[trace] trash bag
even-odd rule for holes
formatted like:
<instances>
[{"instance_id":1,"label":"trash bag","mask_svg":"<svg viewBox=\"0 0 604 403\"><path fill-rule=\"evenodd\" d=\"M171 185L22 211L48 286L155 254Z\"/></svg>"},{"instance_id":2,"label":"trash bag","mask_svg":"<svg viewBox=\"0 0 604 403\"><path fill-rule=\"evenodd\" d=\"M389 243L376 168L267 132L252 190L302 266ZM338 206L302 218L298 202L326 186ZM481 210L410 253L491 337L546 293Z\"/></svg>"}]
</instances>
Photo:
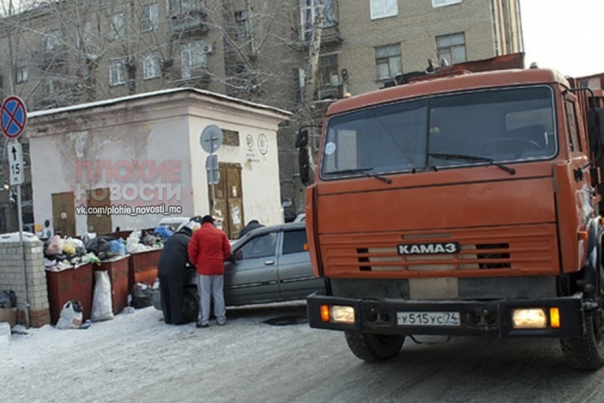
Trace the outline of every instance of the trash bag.
<instances>
[{"instance_id":1,"label":"trash bag","mask_svg":"<svg viewBox=\"0 0 604 403\"><path fill-rule=\"evenodd\" d=\"M108 257L109 247L109 241L106 239L101 237L97 237L90 240L85 246L86 250L93 253L101 260L103 260Z\"/></svg>"},{"instance_id":2,"label":"trash bag","mask_svg":"<svg viewBox=\"0 0 604 403\"><path fill-rule=\"evenodd\" d=\"M144 235L140 242L145 245L149 246L153 246L157 245L160 241L160 239L151 234L148 234Z\"/></svg>"},{"instance_id":3,"label":"trash bag","mask_svg":"<svg viewBox=\"0 0 604 403\"><path fill-rule=\"evenodd\" d=\"M10 290L11 291L0 291L0 308L13 308L17 306L17 300L16 295L14 291Z\"/></svg>"},{"instance_id":4,"label":"trash bag","mask_svg":"<svg viewBox=\"0 0 604 403\"><path fill-rule=\"evenodd\" d=\"M61 310L60 317L56 325L56 329L75 329L79 328L82 324L82 316L83 316L81 303L76 300L71 300L66 302Z\"/></svg>"},{"instance_id":5,"label":"trash bag","mask_svg":"<svg viewBox=\"0 0 604 403\"><path fill-rule=\"evenodd\" d=\"M116 256L122 256L126 255L126 249L124 243L120 240L113 240L108 242L108 250L107 255L111 257Z\"/></svg>"},{"instance_id":6,"label":"trash bag","mask_svg":"<svg viewBox=\"0 0 604 403\"><path fill-rule=\"evenodd\" d=\"M173 235L173 232L169 230L169 229L165 227L160 225L155 228L154 233L156 235L162 239L166 239Z\"/></svg>"},{"instance_id":7,"label":"trash bag","mask_svg":"<svg viewBox=\"0 0 604 403\"><path fill-rule=\"evenodd\" d=\"M144 282L139 282L133 286L132 294L132 298L131 305L136 309L144 308L152 305L152 287L148 283Z\"/></svg>"},{"instance_id":8,"label":"trash bag","mask_svg":"<svg viewBox=\"0 0 604 403\"><path fill-rule=\"evenodd\" d=\"M111 284L108 272L103 270L97 270L94 272L95 276L95 284L93 294L92 308L91 315L91 319L93 322L106 320L114 318L112 303L112 295Z\"/></svg>"},{"instance_id":9,"label":"trash bag","mask_svg":"<svg viewBox=\"0 0 604 403\"><path fill-rule=\"evenodd\" d=\"M48 246L45 251L46 255L52 256L61 254L63 252L64 240L58 235L54 235L50 240Z\"/></svg>"}]
</instances>

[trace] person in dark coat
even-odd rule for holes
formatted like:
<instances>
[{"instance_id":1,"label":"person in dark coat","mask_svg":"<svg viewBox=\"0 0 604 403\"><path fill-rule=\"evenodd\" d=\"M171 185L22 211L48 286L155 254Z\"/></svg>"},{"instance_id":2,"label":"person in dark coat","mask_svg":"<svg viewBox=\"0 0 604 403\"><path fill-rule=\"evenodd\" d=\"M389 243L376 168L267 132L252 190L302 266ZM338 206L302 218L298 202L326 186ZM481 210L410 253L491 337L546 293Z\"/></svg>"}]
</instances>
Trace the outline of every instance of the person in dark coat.
<instances>
[{"instance_id":1,"label":"person in dark coat","mask_svg":"<svg viewBox=\"0 0 604 403\"><path fill-rule=\"evenodd\" d=\"M183 311L184 285L186 278L186 268L189 263L187 248L194 228L200 226L192 219L188 224L168 238L165 243L158 261L158 275L160 283L160 289L162 304L162 308L165 324L171 324L178 325L186 323Z\"/></svg>"},{"instance_id":2,"label":"person in dark coat","mask_svg":"<svg viewBox=\"0 0 604 403\"><path fill-rule=\"evenodd\" d=\"M258 220L254 219L253 219L248 222L246 226L243 227L239 234L239 238L241 238L246 234L251 231L255 229L264 227L264 225L260 224Z\"/></svg>"}]
</instances>

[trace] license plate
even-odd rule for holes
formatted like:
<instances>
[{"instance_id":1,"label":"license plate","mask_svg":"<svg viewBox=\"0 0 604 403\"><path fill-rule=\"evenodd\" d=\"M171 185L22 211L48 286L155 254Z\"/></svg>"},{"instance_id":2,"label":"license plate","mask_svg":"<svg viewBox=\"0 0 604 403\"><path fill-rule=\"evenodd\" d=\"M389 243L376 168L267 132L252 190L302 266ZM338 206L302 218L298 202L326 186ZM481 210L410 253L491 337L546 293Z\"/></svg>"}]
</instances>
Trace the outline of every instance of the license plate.
<instances>
[{"instance_id":1,"label":"license plate","mask_svg":"<svg viewBox=\"0 0 604 403\"><path fill-rule=\"evenodd\" d=\"M398 325L411 326L460 326L460 316L459 312L398 312L397 315Z\"/></svg>"}]
</instances>

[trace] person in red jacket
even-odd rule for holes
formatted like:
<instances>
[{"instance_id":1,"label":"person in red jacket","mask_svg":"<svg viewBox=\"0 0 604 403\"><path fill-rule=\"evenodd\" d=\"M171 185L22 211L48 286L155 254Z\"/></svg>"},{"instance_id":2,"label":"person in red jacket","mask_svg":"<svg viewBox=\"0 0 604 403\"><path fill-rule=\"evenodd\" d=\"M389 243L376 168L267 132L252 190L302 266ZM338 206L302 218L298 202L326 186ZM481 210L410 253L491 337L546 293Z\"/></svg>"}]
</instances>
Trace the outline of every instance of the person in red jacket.
<instances>
[{"instance_id":1,"label":"person in red jacket","mask_svg":"<svg viewBox=\"0 0 604 403\"><path fill-rule=\"evenodd\" d=\"M197 284L200 297L200 308L198 320L196 327L204 328L209 327L210 306L213 298L214 308L214 315L219 326L226 324L226 310L223 291L224 279L224 269L223 264L228 258L231 251L230 244L225 233L214 226L214 220L209 214L201 219L202 227L194 232L188 245L188 253L190 262L196 265L197 275Z\"/></svg>"}]
</instances>

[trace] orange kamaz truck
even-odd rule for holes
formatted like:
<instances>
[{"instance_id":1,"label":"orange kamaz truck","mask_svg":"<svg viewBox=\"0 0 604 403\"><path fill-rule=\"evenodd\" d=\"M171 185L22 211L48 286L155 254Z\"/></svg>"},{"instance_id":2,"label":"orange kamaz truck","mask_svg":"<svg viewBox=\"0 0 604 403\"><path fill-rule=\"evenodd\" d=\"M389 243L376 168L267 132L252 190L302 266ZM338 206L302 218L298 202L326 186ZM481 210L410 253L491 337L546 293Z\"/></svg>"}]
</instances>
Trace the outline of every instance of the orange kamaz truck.
<instances>
[{"instance_id":1,"label":"orange kamaz truck","mask_svg":"<svg viewBox=\"0 0 604 403\"><path fill-rule=\"evenodd\" d=\"M343 331L350 350L361 359L372 362L386 360L398 354L406 337L421 335L525 337L558 337L563 354L572 368L599 369L604 363L604 321L603 220L600 214L604 127L601 91L577 87L574 80L549 69L523 68L523 55L514 55L401 76L394 86L331 103L323 122L315 171L306 193L306 224L314 272L325 279L327 292L313 294L306 299L310 327ZM308 129L302 129L297 138L301 178L309 183Z\"/></svg>"}]
</instances>

